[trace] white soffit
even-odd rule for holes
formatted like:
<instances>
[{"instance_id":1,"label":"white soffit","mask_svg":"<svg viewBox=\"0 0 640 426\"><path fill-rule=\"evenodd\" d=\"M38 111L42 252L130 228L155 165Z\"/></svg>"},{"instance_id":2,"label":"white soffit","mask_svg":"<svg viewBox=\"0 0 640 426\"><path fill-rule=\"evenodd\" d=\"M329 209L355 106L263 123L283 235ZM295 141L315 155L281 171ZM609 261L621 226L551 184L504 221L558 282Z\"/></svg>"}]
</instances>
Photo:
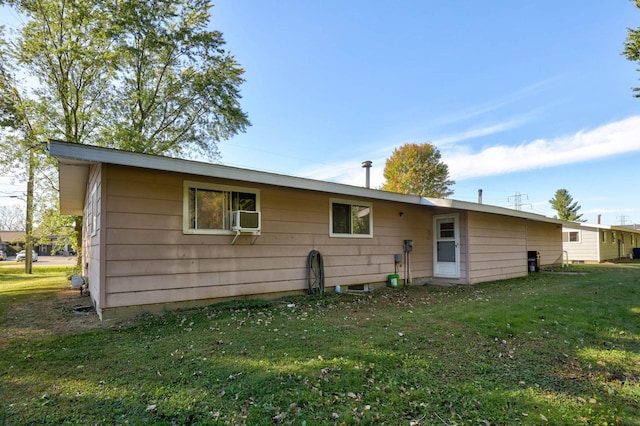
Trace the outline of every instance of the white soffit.
<instances>
[{"instance_id":1,"label":"white soffit","mask_svg":"<svg viewBox=\"0 0 640 426\"><path fill-rule=\"evenodd\" d=\"M70 215L81 216L83 211L83 207L86 191L86 187L89 171L89 165L85 164L72 164L60 162L59 167L60 206L61 213Z\"/></svg>"}]
</instances>

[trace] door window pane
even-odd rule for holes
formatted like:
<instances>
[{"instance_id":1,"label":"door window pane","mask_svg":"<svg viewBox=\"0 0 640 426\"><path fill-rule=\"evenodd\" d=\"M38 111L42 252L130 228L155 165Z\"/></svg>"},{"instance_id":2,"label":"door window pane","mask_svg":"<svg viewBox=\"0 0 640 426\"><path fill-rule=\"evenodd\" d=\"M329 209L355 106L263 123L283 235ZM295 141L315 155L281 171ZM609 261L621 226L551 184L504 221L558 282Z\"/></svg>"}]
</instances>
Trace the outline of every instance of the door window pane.
<instances>
[{"instance_id":1,"label":"door window pane","mask_svg":"<svg viewBox=\"0 0 640 426\"><path fill-rule=\"evenodd\" d=\"M455 236L455 232L454 223L452 222L443 222L445 223L440 223L440 238L454 238Z\"/></svg>"},{"instance_id":2,"label":"door window pane","mask_svg":"<svg viewBox=\"0 0 640 426\"><path fill-rule=\"evenodd\" d=\"M455 241L438 241L437 244L437 262L456 262L455 249Z\"/></svg>"}]
</instances>

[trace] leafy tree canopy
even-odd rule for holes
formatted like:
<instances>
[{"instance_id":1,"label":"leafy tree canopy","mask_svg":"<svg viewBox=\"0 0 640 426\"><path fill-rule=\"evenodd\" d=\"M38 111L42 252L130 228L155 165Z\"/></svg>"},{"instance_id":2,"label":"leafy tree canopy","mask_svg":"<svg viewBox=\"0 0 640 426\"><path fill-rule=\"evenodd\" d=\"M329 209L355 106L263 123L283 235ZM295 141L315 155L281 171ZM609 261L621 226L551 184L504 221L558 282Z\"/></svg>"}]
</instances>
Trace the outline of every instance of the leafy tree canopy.
<instances>
[{"instance_id":1,"label":"leafy tree canopy","mask_svg":"<svg viewBox=\"0 0 640 426\"><path fill-rule=\"evenodd\" d=\"M15 29L0 28L0 165L5 173L27 182L27 200L38 200L33 206L27 201L27 217L31 217L34 208L41 210L40 217L49 217L56 205L57 193L54 164L40 145L53 137L71 142L104 146L145 153L183 157L216 159L219 155L217 147L218 142L245 130L250 123L239 104L243 70L231 55L225 51L222 33L209 29L212 4L209 0L124 0L112 1L90 0L0 0L0 4L13 9L22 27ZM27 234L31 234L30 222L27 218ZM75 228L82 230L79 217ZM63 221L49 220L50 225Z\"/></svg>"},{"instance_id":2,"label":"leafy tree canopy","mask_svg":"<svg viewBox=\"0 0 640 426\"><path fill-rule=\"evenodd\" d=\"M25 219L25 215L24 208L19 205L6 205L4 206L0 206L0 230L5 231L24 231L25 229L24 223Z\"/></svg>"},{"instance_id":3,"label":"leafy tree canopy","mask_svg":"<svg viewBox=\"0 0 640 426\"><path fill-rule=\"evenodd\" d=\"M5 110L10 108L11 91L38 104L29 114L40 116L48 125L46 137L53 137L72 142L94 144L139 152L173 156L218 158L217 143L244 130L250 124L239 104L243 70L231 55L224 50L224 39L219 31L209 30L211 3L207 0L125 0L114 2L91 0L0 0L15 9L24 19L24 26L16 34L1 33L3 42L0 51L0 63L5 63L14 69L13 78L0 94L0 107Z\"/></svg>"},{"instance_id":4,"label":"leafy tree canopy","mask_svg":"<svg viewBox=\"0 0 640 426\"><path fill-rule=\"evenodd\" d=\"M629 61L634 61L640 65L640 27L636 28L638 29L627 28L627 38L624 45L624 49L622 53ZM640 87L636 87L632 89L635 93L634 97L640 97ZM633 0L637 8L640 8L640 0Z\"/></svg>"},{"instance_id":5,"label":"leafy tree canopy","mask_svg":"<svg viewBox=\"0 0 640 426\"><path fill-rule=\"evenodd\" d=\"M554 197L549 202L554 210L558 211L557 218L563 220L580 222L585 220L581 220L582 214L578 214L578 210L582 207L578 203L573 201L573 198L566 189L558 189L556 192Z\"/></svg>"},{"instance_id":6,"label":"leafy tree canopy","mask_svg":"<svg viewBox=\"0 0 640 426\"><path fill-rule=\"evenodd\" d=\"M393 150L391 157L387 158L383 174L385 179L382 189L393 192L436 198L444 198L454 194L450 187L456 182L449 179L448 166L442 162L439 150L430 143L419 144L409 143Z\"/></svg>"},{"instance_id":7,"label":"leafy tree canopy","mask_svg":"<svg viewBox=\"0 0 640 426\"><path fill-rule=\"evenodd\" d=\"M215 158L218 154L216 143L244 130L249 122L239 103L243 70L231 55L225 53L222 32L207 30L212 4L205 0L158 0L151 2L144 0L128 0L116 3L111 37L114 47L117 70L112 85L112 95L105 104L109 126L100 137L101 144L106 145L113 143L122 148L138 152L180 156L204 156Z\"/></svg>"}]
</instances>

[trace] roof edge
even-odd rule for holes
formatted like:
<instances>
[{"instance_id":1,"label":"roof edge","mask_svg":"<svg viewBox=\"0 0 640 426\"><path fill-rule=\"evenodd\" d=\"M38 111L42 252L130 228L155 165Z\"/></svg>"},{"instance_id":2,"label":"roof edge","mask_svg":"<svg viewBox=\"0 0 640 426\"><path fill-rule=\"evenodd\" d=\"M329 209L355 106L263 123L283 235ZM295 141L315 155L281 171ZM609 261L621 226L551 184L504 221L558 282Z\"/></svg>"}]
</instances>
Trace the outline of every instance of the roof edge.
<instances>
[{"instance_id":1,"label":"roof edge","mask_svg":"<svg viewBox=\"0 0 640 426\"><path fill-rule=\"evenodd\" d=\"M51 140L48 148L50 155L60 160L65 159L90 163L105 163L197 175L235 180L323 192L359 197L379 199L415 204L431 204L420 196L402 194L338 183L247 169L183 159L146 154L55 140Z\"/></svg>"},{"instance_id":2,"label":"roof edge","mask_svg":"<svg viewBox=\"0 0 640 426\"><path fill-rule=\"evenodd\" d=\"M127 166L234 180L336 194L345 196L367 198L428 206L496 214L550 223L562 224L564 221L536 214L496 206L449 199L428 198L412 195L402 194L350 185L247 169L183 159L153 155L54 140L50 140L48 152L62 163L66 160L76 163L106 163Z\"/></svg>"}]
</instances>

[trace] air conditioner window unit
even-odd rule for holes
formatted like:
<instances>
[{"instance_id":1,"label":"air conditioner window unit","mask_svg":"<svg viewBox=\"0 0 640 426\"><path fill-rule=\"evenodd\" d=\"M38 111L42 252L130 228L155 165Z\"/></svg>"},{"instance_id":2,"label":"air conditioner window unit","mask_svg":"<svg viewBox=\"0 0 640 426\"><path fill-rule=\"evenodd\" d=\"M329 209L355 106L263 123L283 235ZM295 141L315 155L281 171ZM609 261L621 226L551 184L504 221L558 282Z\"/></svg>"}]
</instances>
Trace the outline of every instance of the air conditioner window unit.
<instances>
[{"instance_id":1,"label":"air conditioner window unit","mask_svg":"<svg viewBox=\"0 0 640 426\"><path fill-rule=\"evenodd\" d=\"M239 210L232 212L232 230L236 232L255 232L260 231L261 227L261 216L259 211L253 211Z\"/></svg>"}]
</instances>

